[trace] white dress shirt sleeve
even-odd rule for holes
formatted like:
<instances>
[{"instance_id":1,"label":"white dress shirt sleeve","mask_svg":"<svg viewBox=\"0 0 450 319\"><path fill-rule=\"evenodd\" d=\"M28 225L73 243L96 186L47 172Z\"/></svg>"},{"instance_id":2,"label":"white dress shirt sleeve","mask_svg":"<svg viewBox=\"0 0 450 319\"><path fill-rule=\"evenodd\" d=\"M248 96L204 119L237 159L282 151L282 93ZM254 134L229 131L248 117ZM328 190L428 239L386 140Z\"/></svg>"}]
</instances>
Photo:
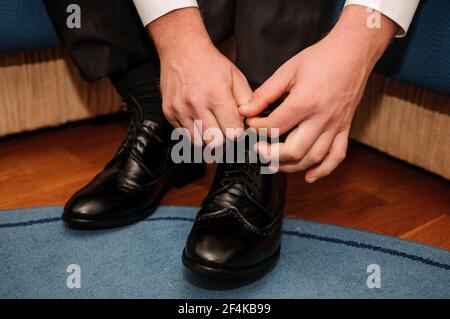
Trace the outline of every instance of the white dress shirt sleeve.
<instances>
[{"instance_id":1,"label":"white dress shirt sleeve","mask_svg":"<svg viewBox=\"0 0 450 319\"><path fill-rule=\"evenodd\" d=\"M196 0L133 0L135 6L141 19L144 26L155 20L160 17L174 10L183 8L192 7L198 7L198 4Z\"/></svg>"},{"instance_id":2,"label":"white dress shirt sleeve","mask_svg":"<svg viewBox=\"0 0 450 319\"><path fill-rule=\"evenodd\" d=\"M406 35L420 1L421 0L346 0L345 6L352 5L361 5L375 10L379 12L388 17L399 25L401 29L397 35L397 37L401 37Z\"/></svg>"},{"instance_id":3,"label":"white dress shirt sleeve","mask_svg":"<svg viewBox=\"0 0 450 319\"><path fill-rule=\"evenodd\" d=\"M399 25L402 28L397 36L404 36L408 30L420 0L346 0L345 6L352 5L359 5L371 8L387 16ZM198 7L198 4L196 0L133 0L143 24L146 25L160 17L174 10L189 7Z\"/></svg>"}]
</instances>

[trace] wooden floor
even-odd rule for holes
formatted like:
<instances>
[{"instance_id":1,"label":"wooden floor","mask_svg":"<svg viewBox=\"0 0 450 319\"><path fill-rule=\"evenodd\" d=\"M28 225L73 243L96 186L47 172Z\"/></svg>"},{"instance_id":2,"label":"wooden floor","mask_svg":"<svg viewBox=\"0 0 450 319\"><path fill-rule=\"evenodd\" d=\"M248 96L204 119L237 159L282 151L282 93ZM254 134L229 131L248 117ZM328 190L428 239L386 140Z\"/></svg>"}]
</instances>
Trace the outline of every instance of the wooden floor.
<instances>
[{"instance_id":1,"label":"wooden floor","mask_svg":"<svg viewBox=\"0 0 450 319\"><path fill-rule=\"evenodd\" d=\"M390 235L421 242L450 250L450 187L448 181L379 153L354 141L350 146L347 159L336 172L329 177L313 185L305 184L302 173L290 175L289 182L288 200L286 210L287 215L313 221L335 224ZM8 209L47 205L63 205L70 195L92 178L112 156L121 140L127 123L116 117L69 125L56 129L51 129L0 139L0 209ZM207 191L215 169L209 166L207 175L197 182L182 189L175 189L168 193L162 202L167 205L187 205L198 206Z\"/></svg>"}]
</instances>

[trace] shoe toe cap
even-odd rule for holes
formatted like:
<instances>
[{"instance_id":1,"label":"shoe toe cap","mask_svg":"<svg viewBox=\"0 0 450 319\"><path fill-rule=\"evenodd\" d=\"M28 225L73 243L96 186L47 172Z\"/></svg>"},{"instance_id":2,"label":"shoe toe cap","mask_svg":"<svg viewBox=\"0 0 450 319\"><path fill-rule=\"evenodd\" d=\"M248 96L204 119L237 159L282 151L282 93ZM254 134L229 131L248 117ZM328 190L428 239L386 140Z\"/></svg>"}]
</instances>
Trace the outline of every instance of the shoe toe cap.
<instances>
[{"instance_id":1,"label":"shoe toe cap","mask_svg":"<svg viewBox=\"0 0 450 319\"><path fill-rule=\"evenodd\" d=\"M106 206L106 202L98 197L83 195L79 196L74 196L69 200L64 209L63 215L69 217L92 218L98 217L102 215L106 211L105 206Z\"/></svg>"},{"instance_id":2,"label":"shoe toe cap","mask_svg":"<svg viewBox=\"0 0 450 319\"><path fill-rule=\"evenodd\" d=\"M187 240L184 253L187 258L201 264L224 268L238 268L251 266L259 260L259 256L260 238L246 228L242 226L241 222L235 218L219 218L214 221L210 221L206 224L195 224Z\"/></svg>"},{"instance_id":3,"label":"shoe toe cap","mask_svg":"<svg viewBox=\"0 0 450 319\"><path fill-rule=\"evenodd\" d=\"M76 218L95 219L106 217L110 218L120 214L122 210L126 209L127 205L133 198L129 199L126 193L115 190L111 190L107 192L102 190L93 190L86 188L80 190L71 197L65 206L63 216Z\"/></svg>"},{"instance_id":4,"label":"shoe toe cap","mask_svg":"<svg viewBox=\"0 0 450 319\"><path fill-rule=\"evenodd\" d=\"M71 216L76 216L85 217L101 215L104 210L104 203L100 202L97 198L90 198L86 196L82 196L84 197L79 197L71 198L64 208L64 215Z\"/></svg>"},{"instance_id":5,"label":"shoe toe cap","mask_svg":"<svg viewBox=\"0 0 450 319\"><path fill-rule=\"evenodd\" d=\"M197 231L188 238L185 250L187 257L203 264L231 266L233 263L234 256L236 253L233 243L230 242L229 238L225 238L219 234L213 234L209 232L205 232Z\"/></svg>"}]
</instances>

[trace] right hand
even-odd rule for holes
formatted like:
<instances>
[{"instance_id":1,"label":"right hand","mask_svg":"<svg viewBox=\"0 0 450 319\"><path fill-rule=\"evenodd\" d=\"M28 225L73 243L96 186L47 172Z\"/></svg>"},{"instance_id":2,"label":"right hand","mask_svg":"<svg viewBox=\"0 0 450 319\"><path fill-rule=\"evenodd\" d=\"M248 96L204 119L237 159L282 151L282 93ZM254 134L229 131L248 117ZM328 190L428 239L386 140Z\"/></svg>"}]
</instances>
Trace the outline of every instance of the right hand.
<instances>
[{"instance_id":1,"label":"right hand","mask_svg":"<svg viewBox=\"0 0 450 319\"><path fill-rule=\"evenodd\" d=\"M199 129L194 126L194 120L202 120L202 130L203 143L217 145L224 142L224 136L231 139L237 136L227 135L226 128L244 129L243 117L238 113L238 106L247 103L252 95L252 91L246 79L236 66L217 50L212 43L204 27L197 9L190 8L175 11L161 18L150 24L150 30L158 50L161 64L161 89L163 104L163 111L168 121L175 127L185 127L188 131L193 142L194 130ZM218 140L212 141L203 135L208 128L217 128L222 134ZM176 21L172 24L169 20L173 14L184 15L175 17ZM161 27L159 31L155 23L159 23Z\"/></svg>"}]
</instances>

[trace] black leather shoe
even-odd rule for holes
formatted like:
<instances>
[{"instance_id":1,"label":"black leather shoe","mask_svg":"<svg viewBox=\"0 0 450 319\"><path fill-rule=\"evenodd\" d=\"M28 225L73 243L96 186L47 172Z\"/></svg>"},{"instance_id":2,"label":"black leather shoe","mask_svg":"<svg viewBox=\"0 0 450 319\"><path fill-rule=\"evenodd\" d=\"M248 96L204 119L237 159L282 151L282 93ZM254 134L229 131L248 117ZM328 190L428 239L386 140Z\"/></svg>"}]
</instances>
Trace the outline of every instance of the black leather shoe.
<instances>
[{"instance_id":1,"label":"black leather shoe","mask_svg":"<svg viewBox=\"0 0 450 319\"><path fill-rule=\"evenodd\" d=\"M156 208L163 194L172 186L180 187L202 176L205 169L202 164L173 164L170 155L172 142L170 140L171 128L149 120L143 120L141 113L138 109L133 112L137 115L131 122L125 139L114 157L98 175L89 183L73 195L66 205L62 217L65 223L71 227L81 229L95 229L121 226L136 222L150 215Z\"/></svg>"},{"instance_id":2,"label":"black leather shoe","mask_svg":"<svg viewBox=\"0 0 450 319\"><path fill-rule=\"evenodd\" d=\"M269 269L279 257L285 195L287 183L285 173L278 173L270 175L261 173L259 164L224 164L219 165L209 194L202 204L202 207L197 216L184 250L182 259L185 266L197 272L208 275L231 276L250 276L260 274Z\"/></svg>"}]
</instances>

